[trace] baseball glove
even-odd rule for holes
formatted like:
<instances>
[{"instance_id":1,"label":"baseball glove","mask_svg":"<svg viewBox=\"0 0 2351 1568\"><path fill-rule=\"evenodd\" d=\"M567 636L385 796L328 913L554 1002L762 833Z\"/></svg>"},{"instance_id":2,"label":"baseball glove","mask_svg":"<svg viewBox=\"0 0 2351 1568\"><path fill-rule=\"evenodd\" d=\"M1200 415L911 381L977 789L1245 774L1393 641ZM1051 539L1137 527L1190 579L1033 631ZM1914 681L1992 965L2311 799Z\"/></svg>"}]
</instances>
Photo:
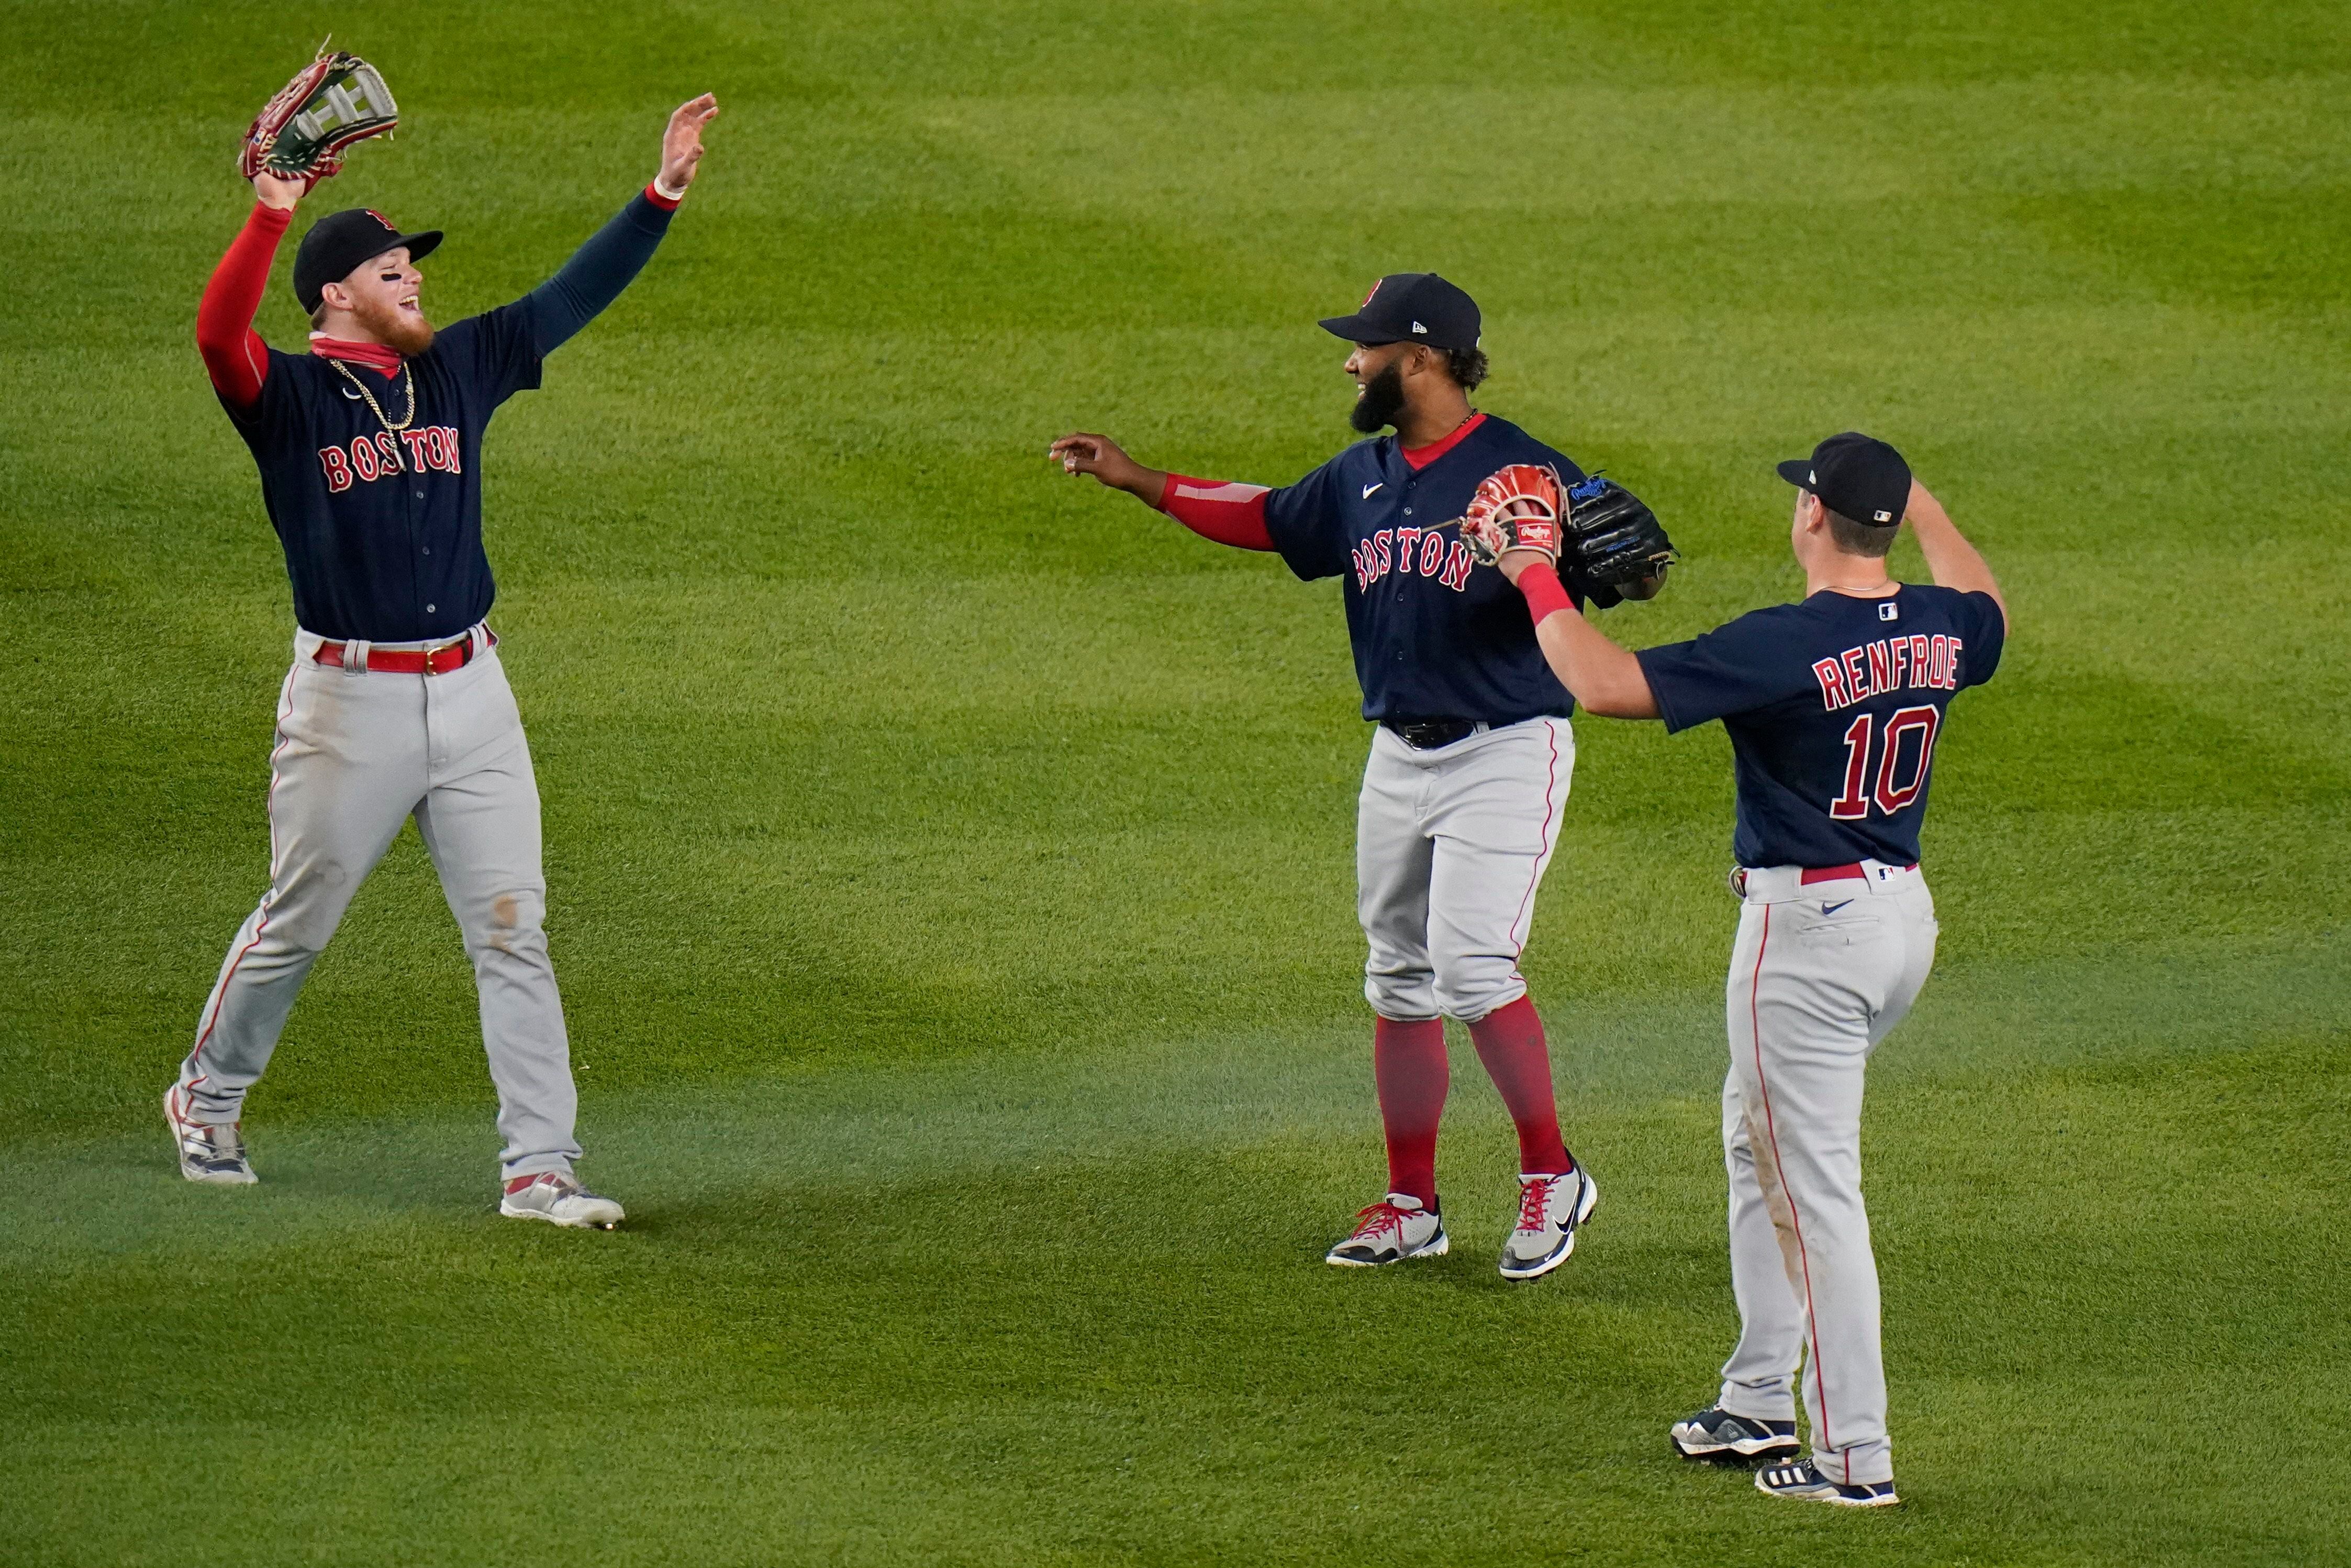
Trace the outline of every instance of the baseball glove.
<instances>
[{"instance_id":1,"label":"baseball glove","mask_svg":"<svg viewBox=\"0 0 2351 1568\"><path fill-rule=\"evenodd\" d=\"M305 191L340 170L344 150L359 141L394 131L399 117L396 104L378 69L353 54L329 51L323 44L316 58L272 98L248 128L239 162L240 172L247 181L265 172L282 179L303 179Z\"/></svg>"},{"instance_id":2,"label":"baseball glove","mask_svg":"<svg viewBox=\"0 0 2351 1568\"><path fill-rule=\"evenodd\" d=\"M1646 579L1660 578L1677 557L1669 538L1653 511L1624 487L1596 473L1567 490L1566 559L1568 565L1592 599L1604 608L1614 605Z\"/></svg>"},{"instance_id":3,"label":"baseball glove","mask_svg":"<svg viewBox=\"0 0 2351 1568\"><path fill-rule=\"evenodd\" d=\"M1562 506L1559 477L1550 467L1529 464L1513 464L1498 470L1479 485L1461 522L1461 538L1479 564L1493 565L1508 549L1534 549L1554 563L1561 558Z\"/></svg>"}]
</instances>

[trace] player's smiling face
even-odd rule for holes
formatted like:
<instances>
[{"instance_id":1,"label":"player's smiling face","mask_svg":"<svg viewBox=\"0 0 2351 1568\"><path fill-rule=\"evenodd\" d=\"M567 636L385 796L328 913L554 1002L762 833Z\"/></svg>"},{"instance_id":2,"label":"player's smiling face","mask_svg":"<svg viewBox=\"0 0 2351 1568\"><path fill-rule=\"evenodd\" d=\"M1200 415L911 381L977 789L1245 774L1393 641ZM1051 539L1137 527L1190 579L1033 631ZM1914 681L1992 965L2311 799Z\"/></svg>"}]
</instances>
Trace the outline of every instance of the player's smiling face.
<instances>
[{"instance_id":1,"label":"player's smiling face","mask_svg":"<svg viewBox=\"0 0 2351 1568\"><path fill-rule=\"evenodd\" d=\"M338 296L326 301L355 319L369 336L407 355L419 354L430 346L435 331L421 308L422 275L404 246L371 259L337 284Z\"/></svg>"}]
</instances>

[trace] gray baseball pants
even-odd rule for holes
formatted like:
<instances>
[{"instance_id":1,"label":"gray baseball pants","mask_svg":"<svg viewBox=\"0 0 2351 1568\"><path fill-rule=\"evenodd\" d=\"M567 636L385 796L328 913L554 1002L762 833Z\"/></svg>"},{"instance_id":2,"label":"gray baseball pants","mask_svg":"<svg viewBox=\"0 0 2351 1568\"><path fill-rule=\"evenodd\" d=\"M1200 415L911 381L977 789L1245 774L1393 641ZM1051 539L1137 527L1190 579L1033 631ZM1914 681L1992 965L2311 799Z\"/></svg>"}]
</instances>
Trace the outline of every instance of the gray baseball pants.
<instances>
[{"instance_id":1,"label":"gray baseball pants","mask_svg":"<svg viewBox=\"0 0 2351 1568\"><path fill-rule=\"evenodd\" d=\"M1741 1320L1740 1340L1723 1369L1720 1407L1750 1419L1792 1421L1799 1379L1815 1460L1828 1479L1853 1486L1893 1479L1880 1337L1879 1291L1861 1187L1860 1126L1865 1064L1877 1044L1907 1014L1930 972L1938 931L1931 896L1918 870L1866 862L1863 878L1802 884L1796 867L1750 869L1727 991L1729 1069L1722 1098L1733 1289Z\"/></svg>"},{"instance_id":2,"label":"gray baseball pants","mask_svg":"<svg viewBox=\"0 0 2351 1568\"><path fill-rule=\"evenodd\" d=\"M181 1067L175 1091L182 1113L202 1124L235 1122L246 1092L266 1068L302 984L363 881L413 815L474 964L487 1063L497 1092L506 1177L569 1171L580 1152L575 1141L576 1099L561 1006L546 945L539 799L517 707L487 629L474 627L475 655L464 667L436 675L365 671L366 643L353 644L342 667L314 663L321 638L298 632L294 663L280 695L269 800L270 887L238 931L199 1018L195 1044Z\"/></svg>"},{"instance_id":3,"label":"gray baseball pants","mask_svg":"<svg viewBox=\"0 0 2351 1568\"><path fill-rule=\"evenodd\" d=\"M1400 1021L1445 1016L1473 1022L1526 994L1517 964L1531 928L1536 891L1556 847L1574 761L1573 731L1564 719L1538 718L1479 731L1449 746L1417 751L1384 727L1375 729L1360 796L1357 847L1360 920L1368 942L1365 996L1375 1013Z\"/></svg>"}]
</instances>

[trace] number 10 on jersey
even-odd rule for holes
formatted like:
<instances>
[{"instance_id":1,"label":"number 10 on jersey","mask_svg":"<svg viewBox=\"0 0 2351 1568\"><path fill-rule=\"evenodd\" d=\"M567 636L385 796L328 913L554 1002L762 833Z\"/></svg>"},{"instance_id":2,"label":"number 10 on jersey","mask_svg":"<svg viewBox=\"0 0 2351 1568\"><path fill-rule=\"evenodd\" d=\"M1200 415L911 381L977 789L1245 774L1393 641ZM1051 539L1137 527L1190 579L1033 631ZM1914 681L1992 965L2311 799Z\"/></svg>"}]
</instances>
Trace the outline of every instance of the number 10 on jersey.
<instances>
[{"instance_id":1,"label":"number 10 on jersey","mask_svg":"<svg viewBox=\"0 0 2351 1568\"><path fill-rule=\"evenodd\" d=\"M1932 705L1922 705L1900 709L1886 718L1880 734L1874 715L1865 712L1855 717L1842 737L1847 752L1843 791L1830 806L1831 818L1844 821L1865 819L1874 807L1881 815L1893 816L1911 805L1925 789L1939 724L1940 711ZM1896 782L1912 734L1917 737L1914 765L1905 784ZM1874 743L1877 748L1877 767L1871 768Z\"/></svg>"}]
</instances>

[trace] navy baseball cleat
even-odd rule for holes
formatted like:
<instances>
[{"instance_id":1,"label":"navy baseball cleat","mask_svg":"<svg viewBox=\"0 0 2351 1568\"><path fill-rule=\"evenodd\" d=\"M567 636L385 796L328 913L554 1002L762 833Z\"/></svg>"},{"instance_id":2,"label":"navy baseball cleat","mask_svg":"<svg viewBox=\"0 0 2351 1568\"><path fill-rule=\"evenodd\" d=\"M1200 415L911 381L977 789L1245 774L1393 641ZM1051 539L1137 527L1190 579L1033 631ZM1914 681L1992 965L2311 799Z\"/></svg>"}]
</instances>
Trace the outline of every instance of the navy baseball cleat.
<instances>
[{"instance_id":1,"label":"navy baseball cleat","mask_svg":"<svg viewBox=\"0 0 2351 1568\"><path fill-rule=\"evenodd\" d=\"M245 1185L256 1183L259 1178L249 1164L241 1137L241 1124L204 1124L186 1118L180 1110L180 1087L175 1083L163 1097L162 1109L173 1139L182 1176L189 1181L214 1185Z\"/></svg>"},{"instance_id":2,"label":"navy baseball cleat","mask_svg":"<svg viewBox=\"0 0 2351 1568\"><path fill-rule=\"evenodd\" d=\"M1520 1174L1521 1202L1512 1235L1505 1244L1499 1269L1502 1278L1515 1281L1537 1279L1562 1265L1574 1249L1578 1227L1588 1221L1596 1207L1596 1186L1579 1164L1563 1175Z\"/></svg>"},{"instance_id":3,"label":"navy baseball cleat","mask_svg":"<svg viewBox=\"0 0 2351 1568\"><path fill-rule=\"evenodd\" d=\"M1684 1458L1720 1463L1747 1463L1761 1460L1794 1459L1800 1449L1793 1421L1764 1421L1738 1416L1716 1406L1674 1424L1668 1435L1677 1452Z\"/></svg>"},{"instance_id":4,"label":"navy baseball cleat","mask_svg":"<svg viewBox=\"0 0 2351 1568\"><path fill-rule=\"evenodd\" d=\"M1326 1262L1337 1267L1375 1267L1416 1258L1446 1255L1450 1244L1436 1206L1425 1206L1416 1196L1390 1192L1383 1201L1358 1211L1355 1231L1327 1252Z\"/></svg>"},{"instance_id":5,"label":"navy baseball cleat","mask_svg":"<svg viewBox=\"0 0 2351 1568\"><path fill-rule=\"evenodd\" d=\"M1757 1490L1774 1496L1853 1507L1878 1507L1894 1505L1899 1501L1893 1481L1845 1485L1831 1480L1821 1472L1810 1458L1768 1467L1756 1474Z\"/></svg>"}]
</instances>

